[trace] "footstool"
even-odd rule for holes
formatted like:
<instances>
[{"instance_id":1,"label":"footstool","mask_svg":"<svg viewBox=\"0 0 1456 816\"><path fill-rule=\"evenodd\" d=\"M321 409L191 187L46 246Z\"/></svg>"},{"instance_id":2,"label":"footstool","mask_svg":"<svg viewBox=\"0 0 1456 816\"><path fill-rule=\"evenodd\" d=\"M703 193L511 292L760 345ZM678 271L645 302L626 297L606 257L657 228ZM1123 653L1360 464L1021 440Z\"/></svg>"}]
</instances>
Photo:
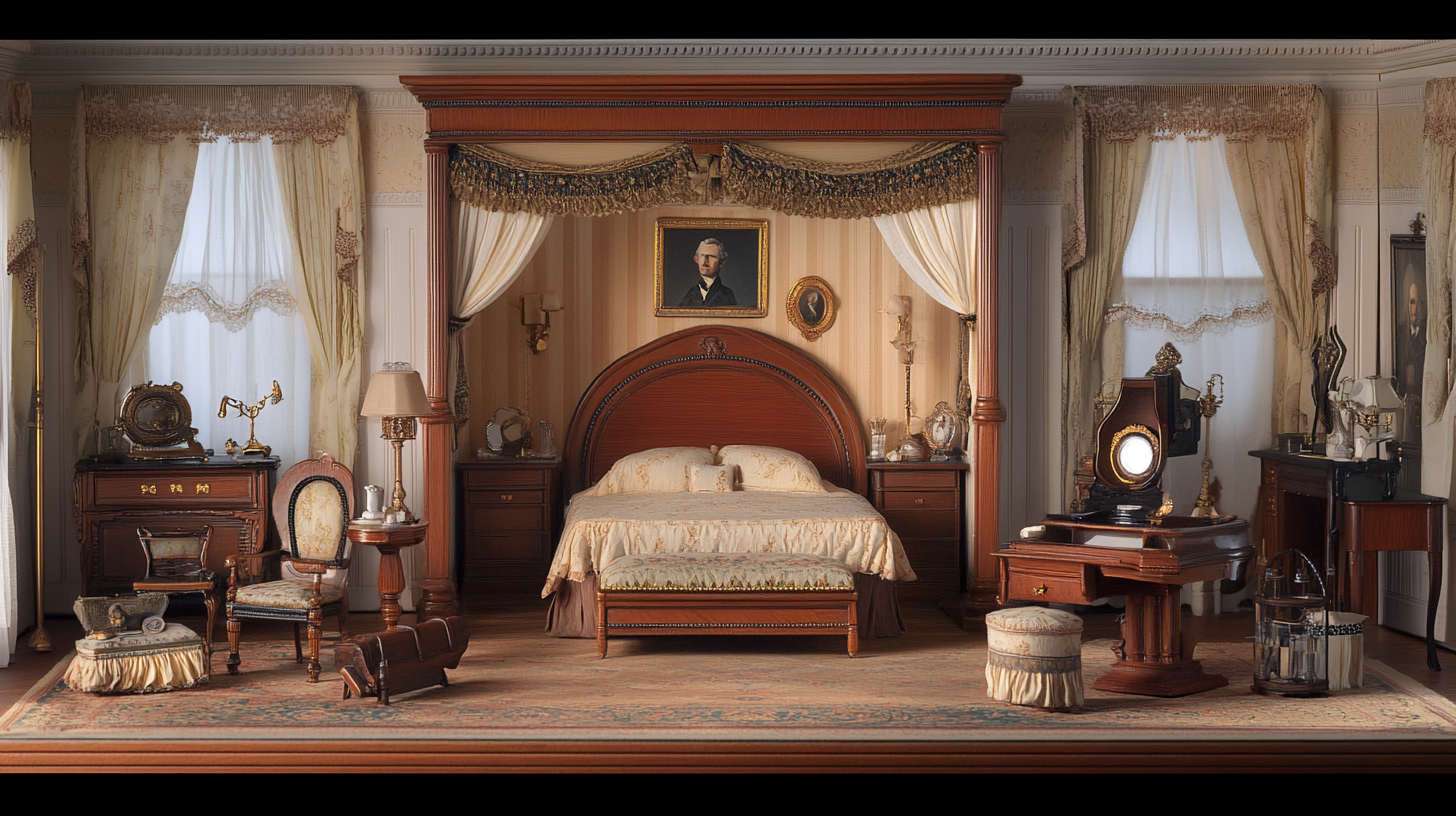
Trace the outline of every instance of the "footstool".
<instances>
[{"instance_id":1,"label":"footstool","mask_svg":"<svg viewBox=\"0 0 1456 816\"><path fill-rule=\"evenodd\" d=\"M606 657L608 635L719 634L790 635L820 634L846 636L848 655L853 658L858 648L857 603L854 575L843 563L830 557L784 553L677 553L632 555L616 559L600 571L597 598L597 656Z\"/></svg>"},{"instance_id":2,"label":"footstool","mask_svg":"<svg viewBox=\"0 0 1456 816\"><path fill-rule=\"evenodd\" d=\"M1316 661L1316 676L1322 679L1328 679L1330 691L1363 687L1363 625L1368 617L1356 613L1340 612L1329 612L1328 650L1328 673L1323 661ZM1321 625L1312 625L1311 636L1317 638L1324 635ZM1311 618L1320 617L1312 613Z\"/></svg>"},{"instance_id":3,"label":"footstool","mask_svg":"<svg viewBox=\"0 0 1456 816\"><path fill-rule=\"evenodd\" d=\"M1012 704L1054 709L1061 709L1082 705L1084 701L1081 655L1082 620L1076 615L1063 611L1038 607L1020 607L995 611L987 615L988 658L986 667L987 697Z\"/></svg>"},{"instance_id":4,"label":"footstool","mask_svg":"<svg viewBox=\"0 0 1456 816\"><path fill-rule=\"evenodd\" d=\"M76 641L76 656L67 668L63 679L71 689L80 691L122 693L153 693L189 688L210 680L209 651L201 638L186 626L169 622L160 632L123 635L102 639L86 638Z\"/></svg>"}]
</instances>

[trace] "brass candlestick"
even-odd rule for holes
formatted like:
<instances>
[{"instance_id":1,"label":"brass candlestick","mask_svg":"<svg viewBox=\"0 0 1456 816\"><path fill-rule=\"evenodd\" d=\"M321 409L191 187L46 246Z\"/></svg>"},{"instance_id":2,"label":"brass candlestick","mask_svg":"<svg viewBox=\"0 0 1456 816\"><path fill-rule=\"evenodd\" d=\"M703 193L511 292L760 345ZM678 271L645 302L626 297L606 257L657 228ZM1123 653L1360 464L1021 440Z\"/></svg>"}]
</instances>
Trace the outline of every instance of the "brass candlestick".
<instances>
[{"instance_id":1,"label":"brass candlestick","mask_svg":"<svg viewBox=\"0 0 1456 816\"><path fill-rule=\"evenodd\" d=\"M240 451L243 455L256 454L267 456L271 454L271 446L265 446L258 442L255 435L255 423L257 417L268 403L276 404L282 401L283 397L277 380L272 383L272 392L250 407L239 400L226 396L222 398L218 414L218 418L226 418L229 407L238 409L240 417L245 415L250 421L250 436L248 442ZM237 452L235 443L229 438L227 450L229 454Z\"/></svg>"},{"instance_id":2,"label":"brass candlestick","mask_svg":"<svg viewBox=\"0 0 1456 816\"><path fill-rule=\"evenodd\" d=\"M1199 496L1192 513L1193 517L1216 518L1218 514L1210 497L1211 449L1211 420L1224 399L1223 388L1223 379L1220 374L1213 374L1207 382L1207 393L1197 401L1202 415L1205 419L1205 432L1204 436L1205 454L1202 464L1202 482ZM1218 382L1218 397L1214 397L1213 390L1215 378Z\"/></svg>"},{"instance_id":3,"label":"brass candlestick","mask_svg":"<svg viewBox=\"0 0 1456 816\"><path fill-rule=\"evenodd\" d=\"M416 419L412 416L387 416L381 418L381 438L390 441L394 452L394 488L392 505L384 512L386 521L398 523L412 523L417 520L404 502L406 494L402 482L402 450L404 441L416 439Z\"/></svg>"}]
</instances>

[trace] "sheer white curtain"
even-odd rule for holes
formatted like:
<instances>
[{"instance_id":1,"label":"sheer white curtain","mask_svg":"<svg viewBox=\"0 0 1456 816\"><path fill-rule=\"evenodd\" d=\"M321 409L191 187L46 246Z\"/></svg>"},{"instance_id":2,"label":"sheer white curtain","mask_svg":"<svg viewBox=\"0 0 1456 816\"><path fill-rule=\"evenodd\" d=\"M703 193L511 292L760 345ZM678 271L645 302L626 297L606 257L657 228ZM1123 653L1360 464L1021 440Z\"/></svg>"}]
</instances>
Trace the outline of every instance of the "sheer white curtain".
<instances>
[{"instance_id":1,"label":"sheer white curtain","mask_svg":"<svg viewBox=\"0 0 1456 816\"><path fill-rule=\"evenodd\" d=\"M256 422L256 437L282 459L282 469L309 456L310 356L308 340L285 277L292 262L271 138L244 143L224 138L200 145L198 163L180 245L166 285L158 320L133 371L133 381L181 382L192 409L199 442L221 454L227 438L246 443L249 423L233 408L226 419L217 418L218 406L225 395L253 405L271 391L272 382L277 379L285 400L262 411Z\"/></svg>"},{"instance_id":2,"label":"sheer white curtain","mask_svg":"<svg viewBox=\"0 0 1456 816\"><path fill-rule=\"evenodd\" d=\"M1243 226L1229 173L1223 136L1195 140L1182 136L1153 142L1138 214L1123 262L1123 299L1109 308L1109 318L1127 321L1123 376L1144 376L1164 342L1173 342L1183 357L1180 369L1188 385L1203 390L1212 373L1223 375L1226 399L1213 419L1211 457L1217 510L1247 518L1253 517L1259 480L1246 451L1269 446L1269 406L1272 400L1274 327L1264 279ZM1191 513L1201 485L1201 453L1169 460L1163 489L1172 495L1177 514Z\"/></svg>"},{"instance_id":3,"label":"sheer white curtain","mask_svg":"<svg viewBox=\"0 0 1456 816\"><path fill-rule=\"evenodd\" d=\"M15 337L23 323L26 330L31 328L28 320L22 321L23 313L17 314L16 294L21 285L9 267L10 251L0 251L0 314L8 317L11 325L0 332L0 667L7 666L16 646L19 623L17 557L18 538L15 525L14 502L20 494L20 455L24 448L19 437L18 417L21 400L30 395L30 384L16 378L12 357ZM7 139L0 135L0 226L7 226L24 214L20 210L28 202L30 190L29 149L28 138L22 146L20 139ZM4 236L9 244L17 244L8 228ZM21 189L27 202L19 201ZM6 90L4 83L0 83L0 90Z\"/></svg>"}]
</instances>

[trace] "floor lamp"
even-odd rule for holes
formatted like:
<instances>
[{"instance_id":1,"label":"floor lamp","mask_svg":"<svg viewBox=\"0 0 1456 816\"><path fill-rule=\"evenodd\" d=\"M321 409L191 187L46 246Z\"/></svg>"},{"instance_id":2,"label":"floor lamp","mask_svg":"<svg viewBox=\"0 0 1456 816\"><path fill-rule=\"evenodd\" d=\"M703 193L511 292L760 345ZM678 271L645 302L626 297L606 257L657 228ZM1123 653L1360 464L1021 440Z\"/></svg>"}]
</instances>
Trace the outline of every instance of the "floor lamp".
<instances>
[{"instance_id":1,"label":"floor lamp","mask_svg":"<svg viewBox=\"0 0 1456 816\"><path fill-rule=\"evenodd\" d=\"M28 641L28 646L37 652L46 653L54 649L44 624L44 442L43 360L41 314L45 247L41 244L38 248L37 269L35 277L35 438L36 457L35 470L36 588L36 626Z\"/></svg>"}]
</instances>

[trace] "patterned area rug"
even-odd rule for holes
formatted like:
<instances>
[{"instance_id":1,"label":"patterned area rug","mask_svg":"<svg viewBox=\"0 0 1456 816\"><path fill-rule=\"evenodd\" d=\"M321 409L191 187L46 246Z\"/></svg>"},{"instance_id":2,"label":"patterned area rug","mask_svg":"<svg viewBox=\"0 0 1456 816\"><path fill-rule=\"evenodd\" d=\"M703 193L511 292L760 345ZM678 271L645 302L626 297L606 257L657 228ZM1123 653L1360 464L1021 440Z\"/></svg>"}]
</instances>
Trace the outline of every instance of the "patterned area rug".
<instances>
[{"instance_id":1,"label":"patterned area rug","mask_svg":"<svg viewBox=\"0 0 1456 816\"><path fill-rule=\"evenodd\" d=\"M215 673L209 686L166 694L98 695L69 691L61 681L69 655L0 718L0 739L178 739L751 740L1023 741L1028 740L1447 740L1456 738L1456 705L1379 662L1368 661L1364 688L1303 700L1259 696L1250 691L1251 644L1201 644L1196 654L1207 670L1228 676L1230 686L1185 698L1163 699L1096 692L1089 685L1112 662L1111 640L1084 643L1085 708L1061 714L986 700L984 637L962 632L936 613L912 616L902 639L863 641L859 657L848 659L842 639L818 637L670 637L613 639L607 660L597 660L593 641L547 638L537 614L514 613L471 618L473 641L449 686L394 696L388 708L354 698L346 702L327 647L324 681L312 686L292 657L292 643L245 643L241 675L229 677L223 669L226 652L214 656Z\"/></svg>"}]
</instances>

